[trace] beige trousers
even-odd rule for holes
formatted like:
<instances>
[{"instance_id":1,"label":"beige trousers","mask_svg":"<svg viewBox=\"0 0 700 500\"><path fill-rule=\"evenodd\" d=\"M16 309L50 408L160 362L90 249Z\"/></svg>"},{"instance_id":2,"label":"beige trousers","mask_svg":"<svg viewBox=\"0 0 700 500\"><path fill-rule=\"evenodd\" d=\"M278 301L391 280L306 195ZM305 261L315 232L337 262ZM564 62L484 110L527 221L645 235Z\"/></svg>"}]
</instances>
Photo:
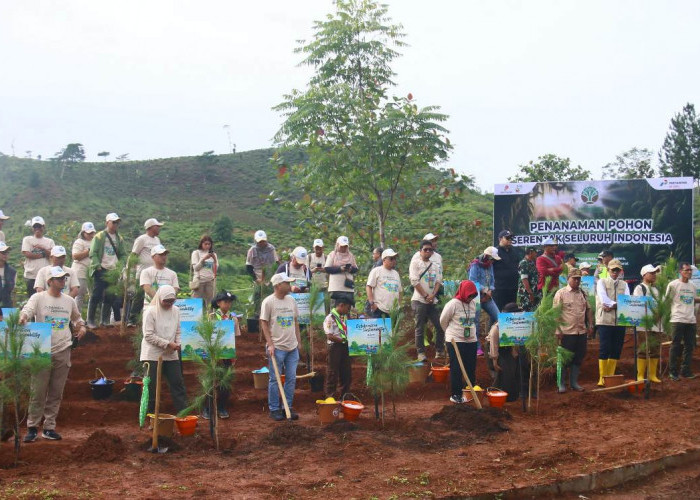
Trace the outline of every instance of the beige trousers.
<instances>
[{"instance_id":1,"label":"beige trousers","mask_svg":"<svg viewBox=\"0 0 700 500\"><path fill-rule=\"evenodd\" d=\"M31 392L27 422L27 427L39 427L43 416L44 421L43 430L53 430L56 426L56 420L62 399L64 389L70 367L71 347L60 352L51 355L51 368L47 369L32 376L31 383Z\"/></svg>"},{"instance_id":2,"label":"beige trousers","mask_svg":"<svg viewBox=\"0 0 700 500\"><path fill-rule=\"evenodd\" d=\"M203 298L205 303L204 305L205 309L209 307L215 295L215 280L205 282L200 282L199 287L197 290L192 291L192 297L197 298Z\"/></svg>"}]
</instances>

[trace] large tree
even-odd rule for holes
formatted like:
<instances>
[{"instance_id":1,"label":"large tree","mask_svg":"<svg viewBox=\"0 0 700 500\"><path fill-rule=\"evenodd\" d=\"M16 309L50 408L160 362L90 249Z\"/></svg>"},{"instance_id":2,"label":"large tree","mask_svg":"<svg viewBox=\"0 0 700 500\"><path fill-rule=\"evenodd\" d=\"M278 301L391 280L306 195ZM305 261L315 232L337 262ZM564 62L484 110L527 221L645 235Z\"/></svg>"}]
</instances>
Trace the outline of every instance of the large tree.
<instances>
[{"instance_id":1,"label":"large tree","mask_svg":"<svg viewBox=\"0 0 700 500\"><path fill-rule=\"evenodd\" d=\"M305 55L301 63L315 70L304 90L292 90L275 109L283 113L286 119L275 138L279 145L286 147L304 147L308 153L308 161L297 165L288 172L286 165L280 164L280 176L291 175L297 188L310 195L300 201L310 213L318 213L312 203L321 203L324 213L336 213L348 222L347 214L373 222L363 227L378 231L380 242L385 247L387 217L395 210L400 199L418 192L418 204L446 196L468 185L471 179L454 175L431 175L429 165L447 159L451 147L442 123L448 118L435 106L419 107L411 94L404 96L389 95L389 89L395 86L391 64L399 55L396 49L404 46L402 25L392 24L385 6L369 0L336 0L336 13L314 24L314 38L308 42L302 41L296 52Z\"/></svg>"},{"instance_id":2,"label":"large tree","mask_svg":"<svg viewBox=\"0 0 700 500\"><path fill-rule=\"evenodd\" d=\"M687 103L683 110L672 118L670 127L659 153L660 169L661 174L665 176L693 176L696 180L700 179L700 121L696 115L693 103Z\"/></svg>"},{"instance_id":3,"label":"large tree","mask_svg":"<svg viewBox=\"0 0 700 500\"><path fill-rule=\"evenodd\" d=\"M641 179L652 178L656 176L656 171L652 163L653 151L646 149L639 149L635 147L617 156L615 161L607 164L602 168L603 174L603 179Z\"/></svg>"},{"instance_id":4,"label":"large tree","mask_svg":"<svg viewBox=\"0 0 700 500\"><path fill-rule=\"evenodd\" d=\"M519 165L520 173L508 179L509 182L533 182L591 180L591 172L581 167L580 165L572 166L569 158L562 158L553 154L547 154L539 157L536 162L532 160L525 165Z\"/></svg>"},{"instance_id":5,"label":"large tree","mask_svg":"<svg viewBox=\"0 0 700 500\"><path fill-rule=\"evenodd\" d=\"M81 143L70 143L60 151L59 150L51 160L61 166L61 171L60 178L63 179L66 167L71 167L80 162L84 162L86 157L84 148Z\"/></svg>"}]
</instances>

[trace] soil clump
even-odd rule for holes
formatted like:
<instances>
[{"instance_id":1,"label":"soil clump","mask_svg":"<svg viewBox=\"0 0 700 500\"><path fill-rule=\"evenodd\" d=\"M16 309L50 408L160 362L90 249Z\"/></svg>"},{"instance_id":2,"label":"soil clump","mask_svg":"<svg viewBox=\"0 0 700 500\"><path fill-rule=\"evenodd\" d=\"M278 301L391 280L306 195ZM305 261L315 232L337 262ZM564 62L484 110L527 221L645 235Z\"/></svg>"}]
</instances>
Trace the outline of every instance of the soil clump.
<instances>
[{"instance_id":1,"label":"soil clump","mask_svg":"<svg viewBox=\"0 0 700 500\"><path fill-rule=\"evenodd\" d=\"M510 430L510 427L504 422L512 420L511 414L504 410L486 407L480 410L468 405L446 405L437 413L430 417L431 421L439 422L447 426L461 431L470 429L481 436L493 434Z\"/></svg>"},{"instance_id":2,"label":"soil clump","mask_svg":"<svg viewBox=\"0 0 700 500\"><path fill-rule=\"evenodd\" d=\"M72 455L77 462L100 461L112 462L120 459L126 454L126 447L119 436L107 432L103 430L98 430L90 435L84 443L75 448Z\"/></svg>"}]
</instances>

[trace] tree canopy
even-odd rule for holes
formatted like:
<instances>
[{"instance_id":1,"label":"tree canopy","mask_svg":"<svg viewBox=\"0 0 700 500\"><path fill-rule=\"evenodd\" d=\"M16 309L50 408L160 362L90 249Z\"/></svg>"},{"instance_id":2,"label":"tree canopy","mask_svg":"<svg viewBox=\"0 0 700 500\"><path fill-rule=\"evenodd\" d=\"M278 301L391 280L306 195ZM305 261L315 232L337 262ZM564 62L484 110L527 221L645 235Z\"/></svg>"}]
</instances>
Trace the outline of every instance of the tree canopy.
<instances>
[{"instance_id":1,"label":"tree canopy","mask_svg":"<svg viewBox=\"0 0 700 500\"><path fill-rule=\"evenodd\" d=\"M700 179L700 120L696 115L693 103L689 103L684 106L683 110L672 118L670 127L659 153L660 173L665 176L685 176Z\"/></svg>"},{"instance_id":2,"label":"tree canopy","mask_svg":"<svg viewBox=\"0 0 700 500\"><path fill-rule=\"evenodd\" d=\"M653 152L647 148L639 149L635 147L621 154L616 156L616 160L603 166L603 179L641 179L652 178L656 176L656 171L652 163Z\"/></svg>"},{"instance_id":3,"label":"tree canopy","mask_svg":"<svg viewBox=\"0 0 700 500\"><path fill-rule=\"evenodd\" d=\"M542 156L539 156L536 162L531 160L528 164L519 166L521 172L507 180L510 182L533 182L591 180L591 172L578 165L573 167L569 158L562 158L553 154L546 154Z\"/></svg>"}]
</instances>

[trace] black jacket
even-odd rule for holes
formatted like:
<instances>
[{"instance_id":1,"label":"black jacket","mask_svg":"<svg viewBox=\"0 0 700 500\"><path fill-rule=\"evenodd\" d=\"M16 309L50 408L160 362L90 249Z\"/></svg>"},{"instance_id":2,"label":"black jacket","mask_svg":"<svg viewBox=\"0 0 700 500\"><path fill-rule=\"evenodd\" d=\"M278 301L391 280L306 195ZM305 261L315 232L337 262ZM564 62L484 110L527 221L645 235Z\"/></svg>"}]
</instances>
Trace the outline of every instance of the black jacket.
<instances>
[{"instance_id":1,"label":"black jacket","mask_svg":"<svg viewBox=\"0 0 700 500\"><path fill-rule=\"evenodd\" d=\"M0 281L0 307L9 308L13 307L12 302L12 292L15 286L16 274L16 270L7 263L4 268L4 277Z\"/></svg>"},{"instance_id":2,"label":"black jacket","mask_svg":"<svg viewBox=\"0 0 700 500\"><path fill-rule=\"evenodd\" d=\"M513 289L517 289L519 278L518 270L520 259L520 253L516 248L511 246L507 248L498 245L498 255L502 259L493 261L493 267L495 282L495 289L499 290Z\"/></svg>"}]
</instances>

